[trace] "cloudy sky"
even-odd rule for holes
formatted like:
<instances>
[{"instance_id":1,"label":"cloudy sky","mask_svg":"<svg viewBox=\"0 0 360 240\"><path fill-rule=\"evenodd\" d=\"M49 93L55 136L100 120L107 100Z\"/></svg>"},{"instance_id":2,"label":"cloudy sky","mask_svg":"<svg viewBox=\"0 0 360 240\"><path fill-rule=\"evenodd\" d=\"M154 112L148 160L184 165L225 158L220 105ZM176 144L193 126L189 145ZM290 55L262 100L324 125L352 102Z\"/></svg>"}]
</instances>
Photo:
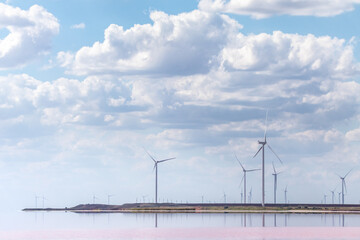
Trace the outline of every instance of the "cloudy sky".
<instances>
[{"instance_id":1,"label":"cloudy sky","mask_svg":"<svg viewBox=\"0 0 360 240\"><path fill-rule=\"evenodd\" d=\"M199 0L174 1L162 0L90 0L26 0L1 0L0 5L0 198L0 204L7 204L11 210L35 206L35 196L45 196L45 206L61 207L92 202L95 194L97 203L106 203L110 193L112 203L154 200L154 182L153 161L145 154L144 147L157 159L172 157L177 159L159 165L159 200L184 202L215 201L222 201L225 192L228 202L240 202L242 171L234 155L248 168L261 168L261 156L253 157L259 147L258 141L264 137L265 117L268 109L267 135L269 143L283 161L283 166L266 147L266 202L273 202L272 162L281 173L278 178L278 201L284 201L284 188L288 186L288 201L319 203L328 195L327 202L331 201L331 190L335 189L337 202L342 183L337 175L344 175L353 168L347 179L346 203L359 203L360 197L357 187L360 181L360 47L359 42L360 0L329 1L323 0L306 1L270 0ZM261 202L261 172L253 172L248 175L248 191L252 188L253 202Z\"/></svg>"}]
</instances>

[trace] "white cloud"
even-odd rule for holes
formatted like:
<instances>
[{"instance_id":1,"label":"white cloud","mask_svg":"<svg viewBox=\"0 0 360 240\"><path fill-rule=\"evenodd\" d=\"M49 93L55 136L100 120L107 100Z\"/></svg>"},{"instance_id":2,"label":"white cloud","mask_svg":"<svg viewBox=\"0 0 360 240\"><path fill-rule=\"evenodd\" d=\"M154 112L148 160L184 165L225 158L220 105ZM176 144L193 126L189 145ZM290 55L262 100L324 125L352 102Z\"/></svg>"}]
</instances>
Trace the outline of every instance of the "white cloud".
<instances>
[{"instance_id":1,"label":"white cloud","mask_svg":"<svg viewBox=\"0 0 360 240\"><path fill-rule=\"evenodd\" d=\"M335 16L353 10L355 5L360 3L360 0L335 0L337 1L319 0L308 1L306 0L257 0L248 0L244 1L240 0L201 0L199 3L199 9L212 12L221 12L232 13L242 15L249 15L252 17L257 19L269 17L275 15L311 16L324 17Z\"/></svg>"},{"instance_id":2,"label":"white cloud","mask_svg":"<svg viewBox=\"0 0 360 240\"><path fill-rule=\"evenodd\" d=\"M22 66L31 61L47 53L51 46L52 37L59 33L59 25L57 19L50 13L46 11L43 7L36 5L33 6L27 11L7 5L3 3L0 3L0 28L6 28L10 33L4 38L0 40L0 69L7 69Z\"/></svg>"},{"instance_id":3,"label":"white cloud","mask_svg":"<svg viewBox=\"0 0 360 240\"><path fill-rule=\"evenodd\" d=\"M233 34L237 32L241 27L238 23L226 16L210 14L196 10L189 13L184 13L177 15L168 15L163 12L152 12L150 16L154 25L147 24L143 25L136 25L126 31L120 26L113 24L106 29L104 42L96 42L90 47L84 47L75 54L73 64L70 69L70 73L81 74L114 73L133 74L189 75L196 73L207 73L212 66L216 65L216 58L219 52Z\"/></svg>"},{"instance_id":4,"label":"white cloud","mask_svg":"<svg viewBox=\"0 0 360 240\"><path fill-rule=\"evenodd\" d=\"M338 76L345 77L353 75L353 73L360 70L359 64L354 64L355 60L353 54L352 46L349 42L347 45L343 39L332 38L328 36L318 37L311 35L286 34L276 30L272 35L268 34L251 35L247 36L239 34L237 38L223 49L221 56L223 66L230 69L250 71L271 75L281 75L289 77L312 76Z\"/></svg>"},{"instance_id":5,"label":"white cloud","mask_svg":"<svg viewBox=\"0 0 360 240\"><path fill-rule=\"evenodd\" d=\"M360 128L356 129L354 129L347 132L345 136L348 141L360 141Z\"/></svg>"},{"instance_id":6,"label":"white cloud","mask_svg":"<svg viewBox=\"0 0 360 240\"><path fill-rule=\"evenodd\" d=\"M78 23L80 24L75 24L70 27L73 29L84 29L86 27L85 23Z\"/></svg>"}]
</instances>

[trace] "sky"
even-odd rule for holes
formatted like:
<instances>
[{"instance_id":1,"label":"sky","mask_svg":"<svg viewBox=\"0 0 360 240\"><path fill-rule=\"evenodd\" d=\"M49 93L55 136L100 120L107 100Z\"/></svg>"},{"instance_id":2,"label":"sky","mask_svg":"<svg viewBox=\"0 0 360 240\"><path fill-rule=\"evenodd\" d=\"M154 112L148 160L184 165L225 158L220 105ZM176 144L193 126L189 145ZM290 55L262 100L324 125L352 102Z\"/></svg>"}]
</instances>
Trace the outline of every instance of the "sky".
<instances>
[{"instance_id":1,"label":"sky","mask_svg":"<svg viewBox=\"0 0 360 240\"><path fill-rule=\"evenodd\" d=\"M341 190L340 177L351 171L346 179L347 190L345 203L360 203L360 195L357 188L360 179L359 155L360 129L360 30L356 25L360 20L360 0L327 1L249 0L188 0L184 1L148 0L38 0L1 0L0 5L0 185L0 205L7 209L20 209L26 207L69 207L82 203L100 203L107 203L109 194L112 205L130 202L154 201L155 175L152 161L146 153L145 149L158 160L173 157L177 159L159 164L159 201L186 202L220 202L226 197L227 202L240 202L243 189L241 182L243 174L235 155L247 169L261 168L261 155L253 157L259 148L258 140L263 140L265 128L268 143L282 160L283 165L269 149L265 149L265 170L266 202L273 202L273 166L279 171L277 200L283 203L285 187L289 202L314 203L331 202L331 190L335 190L335 203ZM247 174L247 192L252 191L252 202L261 202L261 171Z\"/></svg>"}]
</instances>

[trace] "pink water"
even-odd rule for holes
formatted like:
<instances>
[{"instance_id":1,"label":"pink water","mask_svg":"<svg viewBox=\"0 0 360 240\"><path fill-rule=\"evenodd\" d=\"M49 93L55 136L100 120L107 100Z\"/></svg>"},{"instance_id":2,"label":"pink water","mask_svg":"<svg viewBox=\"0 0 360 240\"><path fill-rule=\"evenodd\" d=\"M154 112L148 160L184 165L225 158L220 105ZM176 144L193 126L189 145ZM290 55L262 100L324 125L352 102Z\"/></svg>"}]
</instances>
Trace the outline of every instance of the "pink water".
<instances>
[{"instance_id":1,"label":"pink water","mask_svg":"<svg viewBox=\"0 0 360 240\"><path fill-rule=\"evenodd\" d=\"M30 240L34 239L39 240L46 239L57 240L61 239L68 240L82 240L89 239L93 240L116 239L204 239L234 239L255 240L259 239L263 240L302 239L312 240L333 239L341 240L352 239L360 239L360 227L347 227L343 228L339 227L282 227L278 228L272 227L261 228L255 227L253 228L190 228L157 229L153 228L133 229L127 229L87 230L49 230L27 231L5 231L0 232L0 239L13 240Z\"/></svg>"}]
</instances>

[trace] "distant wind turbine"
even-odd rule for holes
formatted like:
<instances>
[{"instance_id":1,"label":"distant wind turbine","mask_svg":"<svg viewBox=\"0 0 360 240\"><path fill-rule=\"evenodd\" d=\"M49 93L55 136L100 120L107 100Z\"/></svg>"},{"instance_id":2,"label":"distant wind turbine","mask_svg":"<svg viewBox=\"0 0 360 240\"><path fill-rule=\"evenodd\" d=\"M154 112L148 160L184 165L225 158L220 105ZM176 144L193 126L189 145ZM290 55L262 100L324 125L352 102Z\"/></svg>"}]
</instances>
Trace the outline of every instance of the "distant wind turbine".
<instances>
[{"instance_id":1,"label":"distant wind turbine","mask_svg":"<svg viewBox=\"0 0 360 240\"><path fill-rule=\"evenodd\" d=\"M342 204L344 204L344 190L347 192L345 179L347 176L352 170L352 168L346 175L342 177L339 175L338 175L342 182L342 193L341 191L342 195Z\"/></svg>"},{"instance_id":2,"label":"distant wind turbine","mask_svg":"<svg viewBox=\"0 0 360 240\"><path fill-rule=\"evenodd\" d=\"M285 204L287 204L287 194L288 190L287 189L287 185L284 191L285 197Z\"/></svg>"},{"instance_id":3,"label":"distant wind turbine","mask_svg":"<svg viewBox=\"0 0 360 240\"><path fill-rule=\"evenodd\" d=\"M93 203L94 205L97 199L98 201L98 199L94 193L93 198Z\"/></svg>"},{"instance_id":4,"label":"distant wind turbine","mask_svg":"<svg viewBox=\"0 0 360 240\"><path fill-rule=\"evenodd\" d=\"M155 170L155 202L157 205L158 201L158 196L157 198L158 194L158 164L164 162L175 159L175 156L174 158L170 158L161 160L155 160L153 156L152 156L147 152L145 148L144 149L145 151L148 155L154 162L154 165L153 170Z\"/></svg>"},{"instance_id":5,"label":"distant wind turbine","mask_svg":"<svg viewBox=\"0 0 360 240\"><path fill-rule=\"evenodd\" d=\"M277 172L275 168L274 163L272 163L273 168L274 172L272 175L274 176L274 202L276 205L276 201L277 185L277 176L281 173L283 172Z\"/></svg>"},{"instance_id":6,"label":"distant wind turbine","mask_svg":"<svg viewBox=\"0 0 360 240\"><path fill-rule=\"evenodd\" d=\"M252 199L252 186L249 193L249 203L251 203Z\"/></svg>"},{"instance_id":7,"label":"distant wind turbine","mask_svg":"<svg viewBox=\"0 0 360 240\"><path fill-rule=\"evenodd\" d=\"M223 190L223 193L224 203L226 203L226 194Z\"/></svg>"},{"instance_id":8,"label":"distant wind turbine","mask_svg":"<svg viewBox=\"0 0 360 240\"><path fill-rule=\"evenodd\" d=\"M107 196L108 198L108 205L110 205L110 198L114 196L115 195L109 195Z\"/></svg>"},{"instance_id":9,"label":"distant wind turbine","mask_svg":"<svg viewBox=\"0 0 360 240\"><path fill-rule=\"evenodd\" d=\"M332 197L332 204L334 204L334 202L335 196L334 198L336 187L334 190L330 190Z\"/></svg>"},{"instance_id":10,"label":"distant wind turbine","mask_svg":"<svg viewBox=\"0 0 360 240\"><path fill-rule=\"evenodd\" d=\"M244 182L244 203L246 203L246 196L247 198L246 193L246 173L249 172L261 170L262 169L248 169L248 170L244 168L244 167L239 160L236 155L235 153L235 157L237 161L240 165L243 171L243 177L240 184L241 184L243 180Z\"/></svg>"},{"instance_id":11,"label":"distant wind turbine","mask_svg":"<svg viewBox=\"0 0 360 240\"><path fill-rule=\"evenodd\" d=\"M281 160L268 143L266 138L267 130L267 121L268 111L266 114L265 130L264 137L264 141L258 141L259 144L262 145L253 157L254 159L262 149L262 205L264 208L265 204L265 145L269 146L268 147L273 153L282 164L282 162Z\"/></svg>"},{"instance_id":12,"label":"distant wind turbine","mask_svg":"<svg viewBox=\"0 0 360 240\"><path fill-rule=\"evenodd\" d=\"M326 202L327 198L327 196L328 195L324 194L324 204L328 203Z\"/></svg>"},{"instance_id":13,"label":"distant wind turbine","mask_svg":"<svg viewBox=\"0 0 360 240\"><path fill-rule=\"evenodd\" d=\"M37 208L38 207L37 200L41 198L40 197L36 195L35 196L35 208Z\"/></svg>"},{"instance_id":14,"label":"distant wind turbine","mask_svg":"<svg viewBox=\"0 0 360 240\"><path fill-rule=\"evenodd\" d=\"M43 195L42 198L42 208L44 208L45 204L45 200L47 200Z\"/></svg>"}]
</instances>

